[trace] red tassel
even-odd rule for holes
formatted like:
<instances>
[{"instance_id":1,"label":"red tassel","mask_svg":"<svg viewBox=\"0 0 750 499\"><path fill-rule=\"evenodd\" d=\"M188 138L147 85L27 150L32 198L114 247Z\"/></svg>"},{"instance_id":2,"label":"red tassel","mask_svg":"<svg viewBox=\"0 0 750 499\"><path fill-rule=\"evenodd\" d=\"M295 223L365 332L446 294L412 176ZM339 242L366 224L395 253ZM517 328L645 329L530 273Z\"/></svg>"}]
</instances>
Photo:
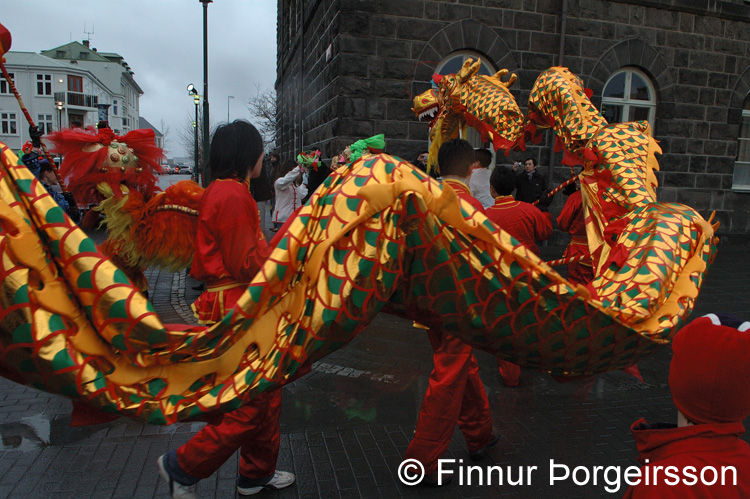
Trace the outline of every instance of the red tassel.
<instances>
[{"instance_id":1,"label":"red tassel","mask_svg":"<svg viewBox=\"0 0 750 499\"><path fill-rule=\"evenodd\" d=\"M563 157L561 161L561 165L572 166L577 166L582 165L582 160L576 155L571 152L565 148Z\"/></svg>"},{"instance_id":2,"label":"red tassel","mask_svg":"<svg viewBox=\"0 0 750 499\"><path fill-rule=\"evenodd\" d=\"M585 147L583 151L583 155L585 159L590 161L597 162L599 158L598 157L596 153L590 148L589 147Z\"/></svg>"},{"instance_id":3,"label":"red tassel","mask_svg":"<svg viewBox=\"0 0 750 499\"><path fill-rule=\"evenodd\" d=\"M94 228L98 225L99 219L99 212L91 209L86 211L79 225L82 229L86 230L90 230Z\"/></svg>"},{"instance_id":4,"label":"red tassel","mask_svg":"<svg viewBox=\"0 0 750 499\"><path fill-rule=\"evenodd\" d=\"M632 376L636 378L642 383L644 383L644 380L641 374L637 365L638 364L633 365L622 369L623 372Z\"/></svg>"}]
</instances>

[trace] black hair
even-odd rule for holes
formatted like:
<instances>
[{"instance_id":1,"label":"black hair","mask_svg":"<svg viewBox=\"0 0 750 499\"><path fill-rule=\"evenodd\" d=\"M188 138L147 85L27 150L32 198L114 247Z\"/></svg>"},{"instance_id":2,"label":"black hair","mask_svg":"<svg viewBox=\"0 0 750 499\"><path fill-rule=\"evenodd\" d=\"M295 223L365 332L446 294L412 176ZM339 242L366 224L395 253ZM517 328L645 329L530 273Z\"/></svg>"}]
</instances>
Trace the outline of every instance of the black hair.
<instances>
[{"instance_id":1,"label":"black hair","mask_svg":"<svg viewBox=\"0 0 750 499\"><path fill-rule=\"evenodd\" d=\"M237 178L242 181L247 177L249 169L254 166L263 153L263 141L259 132L252 124L243 120L236 120L231 123L221 125L215 131L211 142L208 168L211 173L211 178L216 179Z\"/></svg>"},{"instance_id":2,"label":"black hair","mask_svg":"<svg viewBox=\"0 0 750 499\"><path fill-rule=\"evenodd\" d=\"M293 170L297 165L295 161L291 159L286 159L279 164L274 173L273 181L275 182L279 178L283 177Z\"/></svg>"},{"instance_id":3,"label":"black hair","mask_svg":"<svg viewBox=\"0 0 750 499\"><path fill-rule=\"evenodd\" d=\"M478 161L482 167L487 168L489 167L492 161L492 153L487 149L478 148L480 149L475 149L475 161Z\"/></svg>"},{"instance_id":4,"label":"black hair","mask_svg":"<svg viewBox=\"0 0 750 499\"><path fill-rule=\"evenodd\" d=\"M531 160L533 162L534 166L538 166L538 164L537 160L533 157L529 157L524 160L524 164L527 161Z\"/></svg>"},{"instance_id":5,"label":"black hair","mask_svg":"<svg viewBox=\"0 0 750 499\"><path fill-rule=\"evenodd\" d=\"M53 167L51 165L47 159L40 159L39 162L40 167L39 172L39 176L44 173L48 171L54 171Z\"/></svg>"},{"instance_id":6,"label":"black hair","mask_svg":"<svg viewBox=\"0 0 750 499\"><path fill-rule=\"evenodd\" d=\"M454 139L443 143L438 152L438 163L441 175L455 175L461 177L468 177L470 174L471 166L474 161L474 149L468 141L461 139Z\"/></svg>"},{"instance_id":7,"label":"black hair","mask_svg":"<svg viewBox=\"0 0 750 499\"><path fill-rule=\"evenodd\" d=\"M506 167L497 166L493 171L490 177L490 184L494 189L498 195L503 196L510 195L513 191L515 187L515 180L514 173Z\"/></svg>"},{"instance_id":8,"label":"black hair","mask_svg":"<svg viewBox=\"0 0 750 499\"><path fill-rule=\"evenodd\" d=\"M317 170L312 170L309 172L307 185L308 193L302 200L302 204L305 204L318 188L326 179L330 175L331 171L330 167L321 160Z\"/></svg>"}]
</instances>

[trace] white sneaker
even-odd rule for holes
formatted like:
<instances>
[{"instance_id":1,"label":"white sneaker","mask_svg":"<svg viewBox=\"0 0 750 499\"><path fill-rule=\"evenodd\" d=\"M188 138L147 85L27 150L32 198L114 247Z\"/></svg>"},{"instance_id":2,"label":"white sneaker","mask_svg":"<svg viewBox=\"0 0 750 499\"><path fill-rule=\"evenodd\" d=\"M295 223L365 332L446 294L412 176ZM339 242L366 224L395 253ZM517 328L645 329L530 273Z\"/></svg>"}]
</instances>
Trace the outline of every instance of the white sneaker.
<instances>
[{"instance_id":1,"label":"white sneaker","mask_svg":"<svg viewBox=\"0 0 750 499\"><path fill-rule=\"evenodd\" d=\"M295 481L295 475L290 472L276 470L272 478L266 484L255 486L243 486L242 481L244 480L251 481L240 476L237 489L239 494L245 496L257 494L264 489L278 490L292 485Z\"/></svg>"},{"instance_id":2,"label":"white sneaker","mask_svg":"<svg viewBox=\"0 0 750 499\"><path fill-rule=\"evenodd\" d=\"M158 458L157 462L161 478L168 483L171 496L174 499L197 499L196 489L197 491L197 484L189 485L184 485L172 479L164 465L164 454Z\"/></svg>"}]
</instances>

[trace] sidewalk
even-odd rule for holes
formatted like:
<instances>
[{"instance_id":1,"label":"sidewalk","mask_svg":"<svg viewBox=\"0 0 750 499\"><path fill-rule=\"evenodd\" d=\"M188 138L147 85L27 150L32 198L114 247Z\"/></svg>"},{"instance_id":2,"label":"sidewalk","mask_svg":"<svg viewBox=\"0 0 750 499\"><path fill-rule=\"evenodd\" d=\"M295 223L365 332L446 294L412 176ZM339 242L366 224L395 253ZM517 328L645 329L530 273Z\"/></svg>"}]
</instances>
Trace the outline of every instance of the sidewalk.
<instances>
[{"instance_id":1,"label":"sidewalk","mask_svg":"<svg viewBox=\"0 0 750 499\"><path fill-rule=\"evenodd\" d=\"M519 387L507 388L500 383L494 358L483 352L476 353L501 440L484 461L470 462L460 434L456 433L444 458L462 459L465 464L501 466L514 482L533 465L530 484L507 485L477 486L460 485L456 475L450 485L439 489L401 486L396 473L410 439L432 364L431 351L423 331L411 328L411 322L381 313L367 330L345 347L316 363L310 374L285 388L281 420L282 437L278 468L297 473L297 484L279 492L262 492L258 497L310 498L315 497L481 497L558 498L621 497L627 487L623 482L614 494L607 493L601 474L597 485L578 486L570 479L549 484L550 460L569 467L633 466L637 455L628 427L641 416L651 421L673 421L676 417L666 381L671 352L665 347L638 365L646 383L617 371L588 380L559 384L543 373L523 369ZM158 456L188 440L203 425L197 422L155 427L123 418L110 423L82 428L69 428L71 403L66 399L0 379L0 498L168 498L167 486L159 481L155 463ZM750 267L746 263L744 247L722 247L703 287L694 315L725 310L750 319ZM164 322L194 322L189 305L200 293L190 288L198 284L183 272L173 274L151 269L147 273L153 305ZM199 482L198 493L201 498L235 498L236 455L211 478ZM553 258L563 251L557 246L543 248L544 257Z\"/></svg>"}]
</instances>

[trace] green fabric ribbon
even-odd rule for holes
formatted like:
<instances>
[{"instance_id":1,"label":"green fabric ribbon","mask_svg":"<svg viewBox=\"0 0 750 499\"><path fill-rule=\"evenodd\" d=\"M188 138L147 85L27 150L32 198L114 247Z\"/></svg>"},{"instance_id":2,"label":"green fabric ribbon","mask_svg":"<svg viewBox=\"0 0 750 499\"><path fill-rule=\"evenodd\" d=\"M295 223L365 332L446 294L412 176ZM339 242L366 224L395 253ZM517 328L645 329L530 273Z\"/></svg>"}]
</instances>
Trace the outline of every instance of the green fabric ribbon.
<instances>
[{"instance_id":1,"label":"green fabric ribbon","mask_svg":"<svg viewBox=\"0 0 750 499\"><path fill-rule=\"evenodd\" d=\"M355 142L349 147L351 152L349 160L353 162L360 158L365 152L369 148L377 149L381 150L385 148L385 141L384 134L379 134L366 139L361 139Z\"/></svg>"}]
</instances>

